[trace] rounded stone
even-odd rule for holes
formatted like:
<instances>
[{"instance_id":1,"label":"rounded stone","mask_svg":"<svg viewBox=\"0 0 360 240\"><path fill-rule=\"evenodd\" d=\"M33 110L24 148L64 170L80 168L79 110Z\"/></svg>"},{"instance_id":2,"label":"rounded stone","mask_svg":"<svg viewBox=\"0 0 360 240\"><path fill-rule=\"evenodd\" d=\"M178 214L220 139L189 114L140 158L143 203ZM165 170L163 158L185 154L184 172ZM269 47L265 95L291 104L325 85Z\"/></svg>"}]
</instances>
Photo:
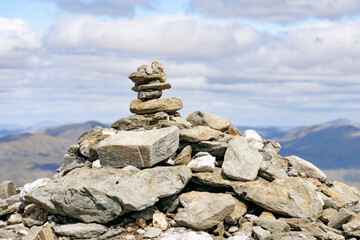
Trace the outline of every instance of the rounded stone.
<instances>
[{"instance_id":1,"label":"rounded stone","mask_svg":"<svg viewBox=\"0 0 360 240\"><path fill-rule=\"evenodd\" d=\"M138 92L137 98L143 101L145 101L153 99L159 99L162 95L162 91L160 90L155 90L153 91L144 91Z\"/></svg>"}]
</instances>

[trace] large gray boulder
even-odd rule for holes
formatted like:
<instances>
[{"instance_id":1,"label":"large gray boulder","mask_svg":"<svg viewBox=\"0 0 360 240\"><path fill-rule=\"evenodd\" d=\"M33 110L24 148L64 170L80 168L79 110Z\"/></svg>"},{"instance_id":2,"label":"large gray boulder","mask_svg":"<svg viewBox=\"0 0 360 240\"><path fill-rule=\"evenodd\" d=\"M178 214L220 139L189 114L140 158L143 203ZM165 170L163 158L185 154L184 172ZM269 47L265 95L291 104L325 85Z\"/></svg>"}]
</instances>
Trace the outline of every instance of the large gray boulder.
<instances>
[{"instance_id":1,"label":"large gray boulder","mask_svg":"<svg viewBox=\"0 0 360 240\"><path fill-rule=\"evenodd\" d=\"M235 202L233 198L230 194L225 194L193 191L180 195L180 201L185 208L179 210L174 219L178 225L190 227L202 230L215 226L227 217L231 215L234 210L235 206Z\"/></svg>"},{"instance_id":2,"label":"large gray boulder","mask_svg":"<svg viewBox=\"0 0 360 240\"><path fill-rule=\"evenodd\" d=\"M179 145L179 129L176 127L165 128L143 131L120 131L116 134L102 141L95 149L102 166L120 167L124 167L128 165L132 165L138 167L150 167L157 163L166 159L175 153Z\"/></svg>"},{"instance_id":3,"label":"large gray boulder","mask_svg":"<svg viewBox=\"0 0 360 240\"><path fill-rule=\"evenodd\" d=\"M301 218L319 218L323 208L323 203L321 199L318 195L314 185L299 177L287 177L276 179L270 183L263 181L255 181L233 187L236 193L242 196L246 199L270 211L287 216Z\"/></svg>"},{"instance_id":4,"label":"large gray boulder","mask_svg":"<svg viewBox=\"0 0 360 240\"><path fill-rule=\"evenodd\" d=\"M222 167L224 174L233 179L244 181L250 181L254 180L257 176L260 168L263 161L263 156L254 148L250 146L245 138L241 136L236 136L228 143L228 147L224 157L224 162Z\"/></svg>"},{"instance_id":5,"label":"large gray boulder","mask_svg":"<svg viewBox=\"0 0 360 240\"><path fill-rule=\"evenodd\" d=\"M173 195L181 191L192 176L191 170L185 165L170 167L157 167L136 172L122 169L109 168L95 169L82 168L76 169L65 176L42 187L29 192L25 197L26 200L42 207L52 213L66 216L67 215L85 222L91 222L106 223L111 221L129 211L139 211L152 206L161 198Z\"/></svg>"}]
</instances>

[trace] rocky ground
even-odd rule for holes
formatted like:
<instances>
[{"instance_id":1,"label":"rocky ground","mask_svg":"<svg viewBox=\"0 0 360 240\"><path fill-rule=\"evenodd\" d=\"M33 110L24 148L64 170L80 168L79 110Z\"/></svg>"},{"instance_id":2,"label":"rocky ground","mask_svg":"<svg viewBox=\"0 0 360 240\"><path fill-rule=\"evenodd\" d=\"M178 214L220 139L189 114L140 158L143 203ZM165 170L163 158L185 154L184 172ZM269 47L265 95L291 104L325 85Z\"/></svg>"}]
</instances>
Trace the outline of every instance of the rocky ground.
<instances>
[{"instance_id":1,"label":"rocky ground","mask_svg":"<svg viewBox=\"0 0 360 240\"><path fill-rule=\"evenodd\" d=\"M0 184L0 239L37 239L41 240L64 239L151 239L171 240L224 239L236 240L257 239L261 240L270 239L290 240L305 239L360 239L360 189L338 182L330 182L324 173L311 163L296 156L281 157L278 153L281 147L277 142L265 140L253 130L247 130L242 136L229 120L201 111L194 112L185 119L176 112L183 107L181 100L176 98L160 99L162 91L171 87L168 83L161 63L154 61L151 67L144 65L129 77L136 83L133 90L138 92L138 99L132 102L130 109L135 115L117 120L110 128L96 127L87 131L79 137L77 142L71 145L57 174L51 179L43 178L17 188L13 182L7 181Z\"/></svg>"}]
</instances>

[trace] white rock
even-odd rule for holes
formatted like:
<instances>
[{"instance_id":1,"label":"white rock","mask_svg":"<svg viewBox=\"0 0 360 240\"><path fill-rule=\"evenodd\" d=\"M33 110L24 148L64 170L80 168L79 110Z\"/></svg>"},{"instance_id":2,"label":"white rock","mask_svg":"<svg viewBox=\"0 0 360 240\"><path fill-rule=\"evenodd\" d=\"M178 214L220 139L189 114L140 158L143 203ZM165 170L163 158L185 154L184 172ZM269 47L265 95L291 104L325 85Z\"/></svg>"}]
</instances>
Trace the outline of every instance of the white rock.
<instances>
[{"instance_id":1,"label":"white rock","mask_svg":"<svg viewBox=\"0 0 360 240\"><path fill-rule=\"evenodd\" d=\"M43 178L33 181L35 182L25 184L23 188L20 192L19 196L21 201L23 202L24 200L24 196L29 192L33 190L46 185L52 181L51 179L47 178Z\"/></svg>"},{"instance_id":2,"label":"white rock","mask_svg":"<svg viewBox=\"0 0 360 240\"><path fill-rule=\"evenodd\" d=\"M264 143L257 141L252 141L248 143L250 144L249 145L255 148L256 149L263 149L264 147Z\"/></svg>"},{"instance_id":3,"label":"white rock","mask_svg":"<svg viewBox=\"0 0 360 240\"><path fill-rule=\"evenodd\" d=\"M215 166L216 158L207 153L206 155L202 155L191 160L187 165L191 170L199 172L213 172L215 168Z\"/></svg>"},{"instance_id":4,"label":"white rock","mask_svg":"<svg viewBox=\"0 0 360 240\"><path fill-rule=\"evenodd\" d=\"M111 135L109 136L116 134L117 131L115 129L111 128L106 128L102 130L102 134L105 135Z\"/></svg>"},{"instance_id":5,"label":"white rock","mask_svg":"<svg viewBox=\"0 0 360 240\"><path fill-rule=\"evenodd\" d=\"M244 234L240 234L242 235L237 235L229 237L228 240L250 240L250 238Z\"/></svg>"},{"instance_id":6,"label":"white rock","mask_svg":"<svg viewBox=\"0 0 360 240\"><path fill-rule=\"evenodd\" d=\"M102 168L102 166L99 159L98 159L92 162L92 168Z\"/></svg>"},{"instance_id":7,"label":"white rock","mask_svg":"<svg viewBox=\"0 0 360 240\"><path fill-rule=\"evenodd\" d=\"M243 136L245 137L248 142L249 143L254 141L259 142L264 144L265 142L265 140L254 130L247 130L245 131Z\"/></svg>"},{"instance_id":8,"label":"white rock","mask_svg":"<svg viewBox=\"0 0 360 240\"><path fill-rule=\"evenodd\" d=\"M213 239L208 233L200 231L197 232L193 231L176 231L176 230L172 228L167 231L161 234L159 238L157 239L162 240L211 240Z\"/></svg>"},{"instance_id":9,"label":"white rock","mask_svg":"<svg viewBox=\"0 0 360 240\"><path fill-rule=\"evenodd\" d=\"M162 230L158 228L153 227L149 227L146 231L144 235L145 238L153 238L159 236L162 232Z\"/></svg>"},{"instance_id":10,"label":"white rock","mask_svg":"<svg viewBox=\"0 0 360 240\"><path fill-rule=\"evenodd\" d=\"M163 213L159 211L156 211L153 215L153 221L152 219L153 227L154 227L158 228L162 230L164 230L168 229L169 225L166 219L166 214Z\"/></svg>"},{"instance_id":11,"label":"white rock","mask_svg":"<svg viewBox=\"0 0 360 240\"><path fill-rule=\"evenodd\" d=\"M144 234L146 231L145 230L140 228L141 229L137 229L136 232L139 234Z\"/></svg>"}]
</instances>

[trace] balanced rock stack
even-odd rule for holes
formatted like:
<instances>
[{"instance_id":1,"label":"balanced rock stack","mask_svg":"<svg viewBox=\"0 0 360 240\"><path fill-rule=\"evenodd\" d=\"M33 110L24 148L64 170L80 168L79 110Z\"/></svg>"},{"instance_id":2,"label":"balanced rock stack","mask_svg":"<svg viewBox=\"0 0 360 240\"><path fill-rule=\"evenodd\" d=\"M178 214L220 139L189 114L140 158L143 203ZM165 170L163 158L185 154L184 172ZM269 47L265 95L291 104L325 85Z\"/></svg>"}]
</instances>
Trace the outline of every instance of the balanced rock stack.
<instances>
[{"instance_id":1,"label":"balanced rock stack","mask_svg":"<svg viewBox=\"0 0 360 240\"><path fill-rule=\"evenodd\" d=\"M164 71L163 64L158 61L153 61L150 68L148 65L143 65L137 68L137 72L132 73L129 77L136 85L131 89L138 93L137 99L131 102L130 106L130 110L132 113L141 114L155 113L161 111L168 113L174 113L182 108L183 106L181 99L175 98L159 99L162 95L162 91L171 88L170 84L166 82L166 75Z\"/></svg>"},{"instance_id":2,"label":"balanced rock stack","mask_svg":"<svg viewBox=\"0 0 360 240\"><path fill-rule=\"evenodd\" d=\"M280 145L274 141L265 140L253 130L246 130L243 135L226 119L201 111L193 112L185 119L175 112L181 108L146 108L144 104L157 100L164 87L140 88L151 85L164 86L165 77L161 63L154 62L151 69L145 66L140 67L131 77L137 84L134 89L141 89L138 102L142 113L119 119L109 128L96 127L85 132L69 148L62 165L53 179L39 179L19 189L10 181L0 183L0 239L50 240L55 239L125 239L196 240L224 239L235 240L273 240L360 239L360 189L338 182L330 182L324 173L311 163L296 156L283 157L279 155Z\"/></svg>"}]
</instances>

